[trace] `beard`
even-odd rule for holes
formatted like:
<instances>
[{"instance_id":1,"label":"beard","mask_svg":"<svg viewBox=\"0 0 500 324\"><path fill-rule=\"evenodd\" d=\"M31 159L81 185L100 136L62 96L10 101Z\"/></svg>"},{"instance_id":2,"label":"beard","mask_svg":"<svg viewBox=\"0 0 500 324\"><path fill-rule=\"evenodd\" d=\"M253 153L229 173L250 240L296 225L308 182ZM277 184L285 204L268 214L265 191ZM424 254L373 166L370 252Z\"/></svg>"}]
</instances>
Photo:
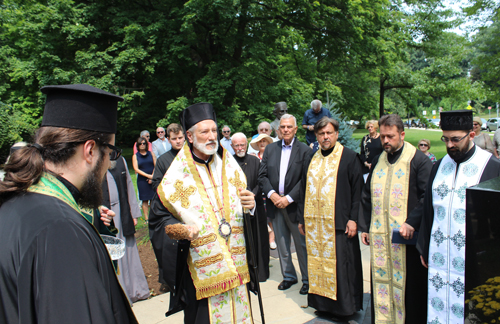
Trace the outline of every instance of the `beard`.
<instances>
[{"instance_id":1,"label":"beard","mask_svg":"<svg viewBox=\"0 0 500 324\"><path fill-rule=\"evenodd\" d=\"M236 151L235 153L238 157L242 158L245 157L246 153L246 151Z\"/></svg>"},{"instance_id":2,"label":"beard","mask_svg":"<svg viewBox=\"0 0 500 324\"><path fill-rule=\"evenodd\" d=\"M102 185L104 178L99 178L99 175L102 174L103 162L104 160L101 153L101 159L97 163L93 170L90 171L87 175L81 190L80 191L80 196L78 200L78 205L88 208L97 208L101 205L102 201Z\"/></svg>"},{"instance_id":3,"label":"beard","mask_svg":"<svg viewBox=\"0 0 500 324\"><path fill-rule=\"evenodd\" d=\"M205 143L198 143L196 136L194 136L193 141L193 146L197 149L204 154L209 155L213 155L217 152L218 148L218 141L208 141ZM215 147L212 149L208 149L206 146L210 144L215 144Z\"/></svg>"},{"instance_id":4,"label":"beard","mask_svg":"<svg viewBox=\"0 0 500 324\"><path fill-rule=\"evenodd\" d=\"M456 147L452 147L452 148L447 147L447 152L450 157L454 160L456 161L462 159L466 154L469 151L470 141L471 140L467 139L467 143L463 146L463 148Z\"/></svg>"}]
</instances>

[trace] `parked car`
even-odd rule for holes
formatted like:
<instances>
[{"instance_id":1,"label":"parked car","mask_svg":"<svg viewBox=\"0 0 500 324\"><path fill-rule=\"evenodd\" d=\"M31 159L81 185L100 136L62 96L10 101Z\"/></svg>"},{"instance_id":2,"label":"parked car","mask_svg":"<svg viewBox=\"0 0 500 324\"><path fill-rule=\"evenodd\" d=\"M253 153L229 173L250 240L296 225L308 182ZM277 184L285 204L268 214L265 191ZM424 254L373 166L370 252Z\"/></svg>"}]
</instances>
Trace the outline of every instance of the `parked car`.
<instances>
[{"instance_id":1,"label":"parked car","mask_svg":"<svg viewBox=\"0 0 500 324\"><path fill-rule=\"evenodd\" d=\"M436 118L437 119L431 119L427 120L429 121L429 124L431 124L437 127L438 128L440 128L440 119Z\"/></svg>"},{"instance_id":2,"label":"parked car","mask_svg":"<svg viewBox=\"0 0 500 324\"><path fill-rule=\"evenodd\" d=\"M487 128L486 126L487 131L496 131L499 127L500 122L500 118L492 118L487 121Z\"/></svg>"},{"instance_id":3,"label":"parked car","mask_svg":"<svg viewBox=\"0 0 500 324\"><path fill-rule=\"evenodd\" d=\"M481 128L482 130L486 130L487 128L487 120L483 118L481 118L482 123Z\"/></svg>"}]
</instances>

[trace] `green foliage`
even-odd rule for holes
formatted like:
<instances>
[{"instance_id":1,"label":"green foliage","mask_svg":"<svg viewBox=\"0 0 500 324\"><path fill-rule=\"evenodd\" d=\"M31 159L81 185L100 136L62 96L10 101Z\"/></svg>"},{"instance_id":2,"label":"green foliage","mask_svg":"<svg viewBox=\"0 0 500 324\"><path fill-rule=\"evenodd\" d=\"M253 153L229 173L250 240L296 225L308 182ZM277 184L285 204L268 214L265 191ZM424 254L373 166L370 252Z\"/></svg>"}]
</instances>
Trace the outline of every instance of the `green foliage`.
<instances>
[{"instance_id":1,"label":"green foliage","mask_svg":"<svg viewBox=\"0 0 500 324\"><path fill-rule=\"evenodd\" d=\"M337 120L339 123L339 131L338 140L342 145L351 149L357 152L360 146L360 141L353 138L353 134L354 130L346 119L342 114L338 108L336 109L334 108L335 104L333 103L328 103L323 106L328 109L329 109L333 119Z\"/></svg>"}]
</instances>

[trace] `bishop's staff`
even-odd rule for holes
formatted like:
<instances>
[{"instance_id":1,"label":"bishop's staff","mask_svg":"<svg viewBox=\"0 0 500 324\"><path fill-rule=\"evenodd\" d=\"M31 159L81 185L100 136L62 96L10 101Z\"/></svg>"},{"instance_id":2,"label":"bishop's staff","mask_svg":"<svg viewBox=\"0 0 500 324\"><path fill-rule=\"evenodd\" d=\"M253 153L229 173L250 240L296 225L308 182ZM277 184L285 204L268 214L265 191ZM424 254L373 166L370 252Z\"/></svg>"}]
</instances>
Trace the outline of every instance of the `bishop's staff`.
<instances>
[{"instance_id":1,"label":"bishop's staff","mask_svg":"<svg viewBox=\"0 0 500 324\"><path fill-rule=\"evenodd\" d=\"M245 224L245 227L248 231L248 236L247 250L250 246L250 253L252 260L252 264L253 264L252 268L254 276L256 283L256 288L259 304L262 322L262 324L265 324L265 320L263 308L263 304L261 294L260 286L258 278L258 266L256 261L255 252L256 251L253 239L253 231L250 216L249 210L247 208L243 208L243 216ZM257 233L258 241L260 241L260 234L258 230ZM239 188L237 193L240 193L243 188Z\"/></svg>"}]
</instances>

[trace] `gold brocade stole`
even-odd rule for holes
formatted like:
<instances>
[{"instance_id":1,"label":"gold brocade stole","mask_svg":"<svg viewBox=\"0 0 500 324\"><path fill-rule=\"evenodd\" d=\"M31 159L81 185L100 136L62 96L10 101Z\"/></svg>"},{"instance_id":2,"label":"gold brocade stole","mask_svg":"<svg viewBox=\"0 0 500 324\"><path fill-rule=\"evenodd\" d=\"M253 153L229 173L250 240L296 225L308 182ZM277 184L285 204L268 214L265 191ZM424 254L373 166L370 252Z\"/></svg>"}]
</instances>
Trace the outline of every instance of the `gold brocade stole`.
<instances>
[{"instance_id":1,"label":"gold brocade stole","mask_svg":"<svg viewBox=\"0 0 500 324\"><path fill-rule=\"evenodd\" d=\"M196 163L186 143L174 159L158 187L158 194L162 203L172 215L183 223L197 226L200 230L198 238L191 243L187 262L198 300L224 293L250 281L246 257L246 248L244 236L242 208L238 193L238 188L246 188L246 177L242 170L229 152L225 150L221 159L216 153L208 165ZM227 241L219 234L219 224L222 218L231 225L232 232Z\"/></svg>"},{"instance_id":2,"label":"gold brocade stole","mask_svg":"<svg viewBox=\"0 0 500 324\"><path fill-rule=\"evenodd\" d=\"M410 165L417 149L409 143L405 142L401 155L395 163L391 165L388 161L386 151L382 152L378 162L373 171L371 181L371 194L372 212L370 228L370 242L372 285L372 292L374 303L375 323L405 323L405 292L406 270L406 246L402 244L391 244L391 238L392 230L399 227L406 221L409 191Z\"/></svg>"},{"instance_id":3,"label":"gold brocade stole","mask_svg":"<svg viewBox=\"0 0 500 324\"><path fill-rule=\"evenodd\" d=\"M335 206L337 183L337 178L340 160L344 148L338 141L332 153L325 157L322 154L320 149L315 153L308 168L305 201L304 216L308 262L309 284L309 293L318 295L337 300L336 251L335 224Z\"/></svg>"}]
</instances>

